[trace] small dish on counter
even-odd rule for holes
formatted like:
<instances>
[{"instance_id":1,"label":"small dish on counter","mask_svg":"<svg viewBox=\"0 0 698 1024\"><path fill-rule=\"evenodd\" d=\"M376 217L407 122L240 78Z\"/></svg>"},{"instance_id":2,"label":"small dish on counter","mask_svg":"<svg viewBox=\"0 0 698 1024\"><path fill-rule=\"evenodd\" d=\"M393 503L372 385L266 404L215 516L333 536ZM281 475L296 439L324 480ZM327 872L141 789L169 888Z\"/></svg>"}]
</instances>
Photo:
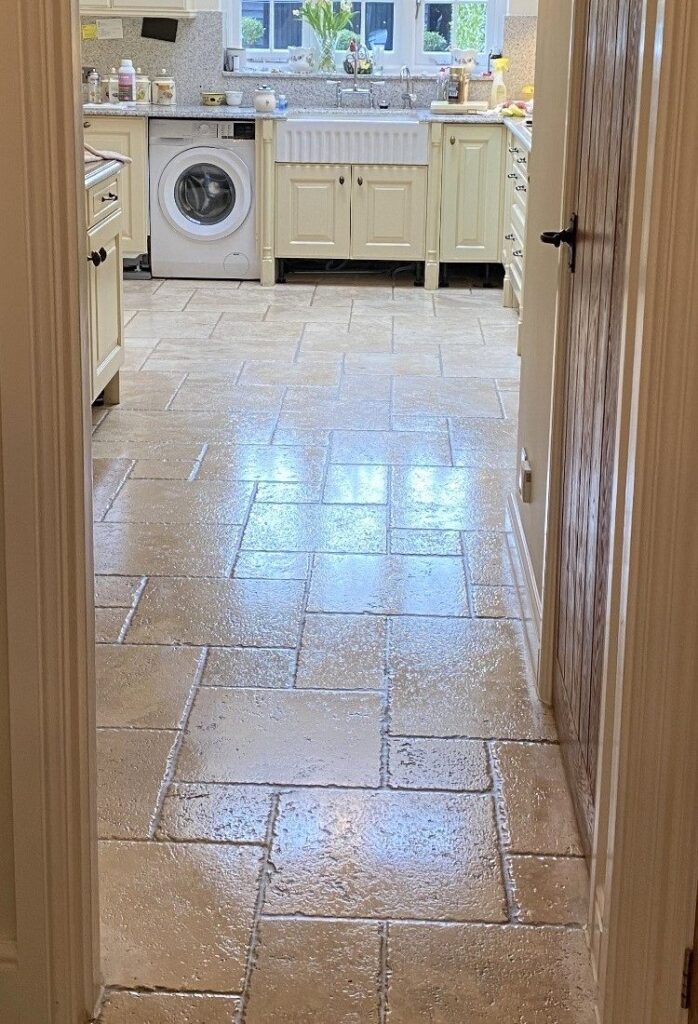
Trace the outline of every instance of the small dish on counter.
<instances>
[{"instance_id":1,"label":"small dish on counter","mask_svg":"<svg viewBox=\"0 0 698 1024\"><path fill-rule=\"evenodd\" d=\"M225 101L228 106L235 107L241 107L243 96L243 92L239 90L233 91L225 91Z\"/></svg>"},{"instance_id":2,"label":"small dish on counter","mask_svg":"<svg viewBox=\"0 0 698 1024\"><path fill-rule=\"evenodd\" d=\"M226 101L226 94L223 92L201 91L201 101L204 106L220 106Z\"/></svg>"}]
</instances>

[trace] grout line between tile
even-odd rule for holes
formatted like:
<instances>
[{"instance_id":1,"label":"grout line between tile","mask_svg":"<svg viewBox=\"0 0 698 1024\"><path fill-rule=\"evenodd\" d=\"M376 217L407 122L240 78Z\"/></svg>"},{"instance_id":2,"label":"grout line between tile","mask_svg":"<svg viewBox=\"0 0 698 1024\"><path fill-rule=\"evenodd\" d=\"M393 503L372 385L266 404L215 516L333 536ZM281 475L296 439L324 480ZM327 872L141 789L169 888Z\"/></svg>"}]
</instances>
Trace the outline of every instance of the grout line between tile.
<instances>
[{"instance_id":1,"label":"grout line between tile","mask_svg":"<svg viewBox=\"0 0 698 1024\"><path fill-rule=\"evenodd\" d=\"M390 979L389 956L389 921L383 921L380 927L379 950L379 1024L387 1024L389 1015L389 985Z\"/></svg>"},{"instance_id":2,"label":"grout line between tile","mask_svg":"<svg viewBox=\"0 0 698 1024\"><path fill-rule=\"evenodd\" d=\"M263 858L259 879L259 884L253 917L253 922L246 964L245 975L240 1007L235 1019L235 1024L245 1024L248 1003L249 999L251 982L258 954L259 926L263 913L267 885L270 878L270 872L275 870L271 858L276 826L280 807L280 795L277 791L272 798L265 839L265 854Z\"/></svg>"},{"instance_id":3,"label":"grout line between tile","mask_svg":"<svg viewBox=\"0 0 698 1024\"><path fill-rule=\"evenodd\" d=\"M490 740L486 746L488 766L493 786L494 813L500 866L505 895L507 914L510 923L516 923L520 915L520 908L516 895L516 891L506 854L511 845L511 839L502 792L501 781L497 768L496 755Z\"/></svg>"}]
</instances>

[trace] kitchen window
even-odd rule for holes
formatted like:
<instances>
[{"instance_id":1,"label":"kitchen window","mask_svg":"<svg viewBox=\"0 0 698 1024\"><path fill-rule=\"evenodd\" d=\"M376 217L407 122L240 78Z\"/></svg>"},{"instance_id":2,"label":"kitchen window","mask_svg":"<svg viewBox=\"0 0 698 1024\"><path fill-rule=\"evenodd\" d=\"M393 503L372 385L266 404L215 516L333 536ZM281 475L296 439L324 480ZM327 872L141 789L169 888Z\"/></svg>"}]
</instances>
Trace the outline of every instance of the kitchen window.
<instances>
[{"instance_id":1,"label":"kitchen window","mask_svg":"<svg viewBox=\"0 0 698 1024\"><path fill-rule=\"evenodd\" d=\"M479 54L479 67L485 71L489 52L501 52L506 0L352 0L354 16L351 25L341 32L338 41L338 54L346 51L353 36L369 47L383 45L385 49L385 64L396 68L405 62L415 70L429 70L450 62L449 49L474 50ZM312 46L314 42L312 30L293 14L301 0L224 0L228 16L228 40L230 45L239 45L240 38L252 61L284 63L288 46Z\"/></svg>"}]
</instances>

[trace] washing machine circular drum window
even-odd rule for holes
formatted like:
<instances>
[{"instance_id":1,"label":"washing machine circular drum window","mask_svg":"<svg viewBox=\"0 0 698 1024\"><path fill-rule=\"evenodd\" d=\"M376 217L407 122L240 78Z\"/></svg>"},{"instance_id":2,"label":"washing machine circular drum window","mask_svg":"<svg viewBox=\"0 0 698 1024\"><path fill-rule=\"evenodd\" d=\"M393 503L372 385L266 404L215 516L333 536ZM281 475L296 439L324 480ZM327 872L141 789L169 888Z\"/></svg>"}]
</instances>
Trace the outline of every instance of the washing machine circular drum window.
<instances>
[{"instance_id":1,"label":"washing machine circular drum window","mask_svg":"<svg viewBox=\"0 0 698 1024\"><path fill-rule=\"evenodd\" d=\"M196 147L176 155L165 168L159 180L159 204L166 218L174 228L187 237L210 240L223 238L237 230L245 220L251 209L253 198L249 171L245 163L232 152L219 148Z\"/></svg>"}]
</instances>

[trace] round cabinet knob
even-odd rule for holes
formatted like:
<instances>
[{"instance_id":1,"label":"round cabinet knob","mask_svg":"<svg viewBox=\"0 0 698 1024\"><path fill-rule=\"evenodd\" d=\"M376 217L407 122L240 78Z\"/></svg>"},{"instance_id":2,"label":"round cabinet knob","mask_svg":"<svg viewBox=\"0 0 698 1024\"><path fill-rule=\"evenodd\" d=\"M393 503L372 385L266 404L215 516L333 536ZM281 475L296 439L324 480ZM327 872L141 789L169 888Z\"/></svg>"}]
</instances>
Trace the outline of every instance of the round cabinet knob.
<instances>
[{"instance_id":1,"label":"round cabinet knob","mask_svg":"<svg viewBox=\"0 0 698 1024\"><path fill-rule=\"evenodd\" d=\"M360 186L364 185L363 184L363 179L360 175L357 179L357 184Z\"/></svg>"},{"instance_id":2,"label":"round cabinet knob","mask_svg":"<svg viewBox=\"0 0 698 1024\"><path fill-rule=\"evenodd\" d=\"M99 252L93 250L87 257L87 260L93 263L94 266L97 267L101 264L102 260Z\"/></svg>"},{"instance_id":3,"label":"round cabinet knob","mask_svg":"<svg viewBox=\"0 0 698 1024\"><path fill-rule=\"evenodd\" d=\"M98 252L100 259L101 262L106 262L107 258L108 258L108 254L105 248L101 247Z\"/></svg>"},{"instance_id":4,"label":"round cabinet knob","mask_svg":"<svg viewBox=\"0 0 698 1024\"><path fill-rule=\"evenodd\" d=\"M449 140L451 145L455 145L456 141L456 137L452 135Z\"/></svg>"},{"instance_id":5,"label":"round cabinet knob","mask_svg":"<svg viewBox=\"0 0 698 1024\"><path fill-rule=\"evenodd\" d=\"M345 181L345 177L343 175L339 177L339 183L340 185L344 185Z\"/></svg>"}]
</instances>

